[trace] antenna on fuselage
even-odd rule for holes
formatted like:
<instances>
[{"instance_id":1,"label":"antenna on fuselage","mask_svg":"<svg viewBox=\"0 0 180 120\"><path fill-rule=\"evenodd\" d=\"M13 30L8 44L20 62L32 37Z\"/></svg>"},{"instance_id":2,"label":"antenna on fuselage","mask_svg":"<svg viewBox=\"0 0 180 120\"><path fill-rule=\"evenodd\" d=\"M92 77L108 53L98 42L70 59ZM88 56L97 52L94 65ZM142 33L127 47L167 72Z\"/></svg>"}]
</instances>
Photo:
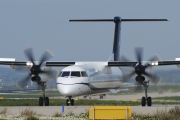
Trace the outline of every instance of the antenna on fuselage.
<instances>
[{"instance_id":1,"label":"antenna on fuselage","mask_svg":"<svg viewBox=\"0 0 180 120\"><path fill-rule=\"evenodd\" d=\"M114 38L113 51L114 57L114 61L120 61L120 34L121 26L121 22L139 22L154 21L169 21L166 19L121 19L121 18L117 16L118 17L114 17L114 19L83 19L69 20L71 22L114 22L115 24Z\"/></svg>"}]
</instances>

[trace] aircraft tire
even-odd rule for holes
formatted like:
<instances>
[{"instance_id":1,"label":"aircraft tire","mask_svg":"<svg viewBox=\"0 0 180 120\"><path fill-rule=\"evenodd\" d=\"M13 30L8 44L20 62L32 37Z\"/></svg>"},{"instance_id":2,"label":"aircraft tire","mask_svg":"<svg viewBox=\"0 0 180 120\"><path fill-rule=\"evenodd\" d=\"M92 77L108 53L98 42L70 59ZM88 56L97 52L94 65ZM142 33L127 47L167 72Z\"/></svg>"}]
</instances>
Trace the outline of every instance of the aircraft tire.
<instances>
[{"instance_id":1,"label":"aircraft tire","mask_svg":"<svg viewBox=\"0 0 180 120\"><path fill-rule=\"evenodd\" d=\"M69 106L69 99L66 99L66 105Z\"/></svg>"},{"instance_id":2,"label":"aircraft tire","mask_svg":"<svg viewBox=\"0 0 180 120\"><path fill-rule=\"evenodd\" d=\"M143 107L144 106L146 105L146 98L144 97L143 96L141 102Z\"/></svg>"},{"instance_id":3,"label":"aircraft tire","mask_svg":"<svg viewBox=\"0 0 180 120\"><path fill-rule=\"evenodd\" d=\"M49 106L49 98L47 97L45 97L45 106Z\"/></svg>"},{"instance_id":4,"label":"aircraft tire","mask_svg":"<svg viewBox=\"0 0 180 120\"><path fill-rule=\"evenodd\" d=\"M39 106L43 106L43 97L39 97Z\"/></svg>"},{"instance_id":5,"label":"aircraft tire","mask_svg":"<svg viewBox=\"0 0 180 120\"><path fill-rule=\"evenodd\" d=\"M147 100L147 105L150 106L152 105L152 101L151 97L148 97Z\"/></svg>"},{"instance_id":6,"label":"aircraft tire","mask_svg":"<svg viewBox=\"0 0 180 120\"><path fill-rule=\"evenodd\" d=\"M71 99L71 106L74 106L74 99Z\"/></svg>"}]
</instances>

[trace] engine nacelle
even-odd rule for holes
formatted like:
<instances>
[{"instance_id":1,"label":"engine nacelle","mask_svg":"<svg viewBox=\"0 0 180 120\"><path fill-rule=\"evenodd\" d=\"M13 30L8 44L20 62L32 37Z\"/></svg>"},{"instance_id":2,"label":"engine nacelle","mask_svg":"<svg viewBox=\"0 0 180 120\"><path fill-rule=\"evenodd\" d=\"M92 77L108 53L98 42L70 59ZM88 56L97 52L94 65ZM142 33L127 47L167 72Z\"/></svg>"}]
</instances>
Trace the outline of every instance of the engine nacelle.
<instances>
[{"instance_id":1,"label":"engine nacelle","mask_svg":"<svg viewBox=\"0 0 180 120\"><path fill-rule=\"evenodd\" d=\"M135 78L137 82L142 82L146 79L145 78L144 76L136 76L136 78Z\"/></svg>"},{"instance_id":2,"label":"engine nacelle","mask_svg":"<svg viewBox=\"0 0 180 120\"><path fill-rule=\"evenodd\" d=\"M34 82L38 82L41 81L41 78L38 76L34 76L30 79Z\"/></svg>"}]
</instances>

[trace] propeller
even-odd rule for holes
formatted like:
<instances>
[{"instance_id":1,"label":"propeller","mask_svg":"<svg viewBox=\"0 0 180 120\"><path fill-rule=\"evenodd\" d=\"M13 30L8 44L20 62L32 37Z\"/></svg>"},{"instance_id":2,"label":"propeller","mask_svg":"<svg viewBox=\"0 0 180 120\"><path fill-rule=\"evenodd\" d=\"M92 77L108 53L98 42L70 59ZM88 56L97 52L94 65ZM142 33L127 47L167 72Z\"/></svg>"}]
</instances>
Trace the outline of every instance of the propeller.
<instances>
[{"instance_id":1,"label":"propeller","mask_svg":"<svg viewBox=\"0 0 180 120\"><path fill-rule=\"evenodd\" d=\"M149 62L144 63L142 60L143 54L143 49L142 47L138 47L136 48L135 49L135 54L137 62L137 63L134 67L133 65L133 70L128 74L124 76L125 80L130 78L135 75L137 75L136 78L135 78L138 83L140 83L141 86L142 84L145 80L145 79L144 75L145 76L149 77L152 81L153 83L157 84L158 82L158 77L154 74L149 73L145 70L151 66L149 63ZM159 57L158 56L154 56L152 57L147 61L158 61L159 59ZM122 61L126 61L129 62L129 61L126 57L122 56L121 59Z\"/></svg>"},{"instance_id":2,"label":"propeller","mask_svg":"<svg viewBox=\"0 0 180 120\"><path fill-rule=\"evenodd\" d=\"M41 58L40 57L40 61L39 64L36 64L35 61L33 54L32 48L31 47L24 50L25 55L31 64L33 66L30 69L30 71L26 77L20 81L18 82L17 86L21 87L19 88L24 88L28 83L31 77L31 80L34 82L41 82L41 78L40 75L45 73L47 76L52 77L53 75L53 71L50 69L42 69L43 65L43 63L52 57L54 55L49 51L45 51Z\"/></svg>"}]
</instances>

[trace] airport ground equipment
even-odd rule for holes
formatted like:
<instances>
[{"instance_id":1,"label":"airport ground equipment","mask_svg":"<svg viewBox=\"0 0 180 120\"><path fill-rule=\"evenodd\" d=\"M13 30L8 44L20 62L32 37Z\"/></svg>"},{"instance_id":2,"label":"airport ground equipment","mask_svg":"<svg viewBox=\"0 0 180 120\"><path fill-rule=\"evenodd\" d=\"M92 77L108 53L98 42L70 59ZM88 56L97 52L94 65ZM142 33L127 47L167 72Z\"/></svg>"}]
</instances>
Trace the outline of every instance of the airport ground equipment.
<instances>
[{"instance_id":1,"label":"airport ground equipment","mask_svg":"<svg viewBox=\"0 0 180 120\"><path fill-rule=\"evenodd\" d=\"M128 120L132 119L132 110L131 106L90 106L89 109L89 120L110 120L108 119L115 120Z\"/></svg>"}]
</instances>

